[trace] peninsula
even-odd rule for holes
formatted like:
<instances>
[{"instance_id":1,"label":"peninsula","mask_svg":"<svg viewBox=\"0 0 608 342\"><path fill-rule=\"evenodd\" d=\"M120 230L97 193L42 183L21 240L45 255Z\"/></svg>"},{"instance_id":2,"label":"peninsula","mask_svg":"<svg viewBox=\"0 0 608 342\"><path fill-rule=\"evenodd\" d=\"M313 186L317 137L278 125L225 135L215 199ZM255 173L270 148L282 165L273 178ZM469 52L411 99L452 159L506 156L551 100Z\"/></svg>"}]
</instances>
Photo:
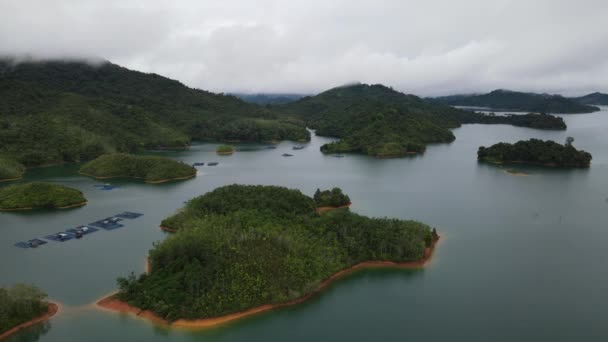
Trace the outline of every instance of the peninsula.
<instances>
[{"instance_id":1,"label":"peninsula","mask_svg":"<svg viewBox=\"0 0 608 342\"><path fill-rule=\"evenodd\" d=\"M369 218L355 214L346 209L334 210L320 215L315 212L316 201L296 190L273 186L230 185L222 187L191 200L177 213L163 221L163 225L174 228L177 232L155 246L149 253L149 272L140 276L132 275L118 279L119 293L97 302L100 306L117 311L133 312L143 317L177 326L209 326L279 307L300 303L324 288L329 283L352 270L367 267L421 267L430 258L434 244L439 237L434 229L420 222L381 218Z\"/></svg>"},{"instance_id":2,"label":"peninsula","mask_svg":"<svg viewBox=\"0 0 608 342\"><path fill-rule=\"evenodd\" d=\"M0 210L11 211L19 210L46 209L65 209L85 205L87 202L81 191L57 184L38 182L31 183L15 184L0 188Z\"/></svg>"},{"instance_id":3,"label":"peninsula","mask_svg":"<svg viewBox=\"0 0 608 342\"><path fill-rule=\"evenodd\" d=\"M20 331L20 330L47 320L57 313L58 309L57 304L46 301L47 294L35 287L21 284L11 287L0 287L0 327L0 340L7 338Z\"/></svg>"},{"instance_id":4,"label":"peninsula","mask_svg":"<svg viewBox=\"0 0 608 342\"><path fill-rule=\"evenodd\" d=\"M532 139L525 141L519 141L513 144L505 143L498 143L489 147L479 147L478 152L478 160L493 163L523 163L536 165L570 167L589 167L591 162L592 157L590 153L582 150L578 150L572 146L573 139L569 138L565 145L560 144L549 140L545 141L537 139Z\"/></svg>"},{"instance_id":5,"label":"peninsula","mask_svg":"<svg viewBox=\"0 0 608 342\"><path fill-rule=\"evenodd\" d=\"M196 169L190 165L165 157L155 156L144 156L115 153L101 156L87 163L81 167L80 172L82 174L100 179L117 178L122 177L129 178L142 179L147 183L161 183L176 180L188 179L196 176Z\"/></svg>"}]
</instances>

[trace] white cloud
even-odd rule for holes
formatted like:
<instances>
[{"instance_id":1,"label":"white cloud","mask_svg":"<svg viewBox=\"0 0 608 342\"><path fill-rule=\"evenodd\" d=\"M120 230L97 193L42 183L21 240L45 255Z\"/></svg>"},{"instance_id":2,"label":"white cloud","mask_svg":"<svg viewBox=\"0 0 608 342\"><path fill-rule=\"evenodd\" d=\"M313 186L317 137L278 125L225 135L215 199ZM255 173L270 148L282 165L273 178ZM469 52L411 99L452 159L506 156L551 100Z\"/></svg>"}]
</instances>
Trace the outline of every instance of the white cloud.
<instances>
[{"instance_id":1,"label":"white cloud","mask_svg":"<svg viewBox=\"0 0 608 342\"><path fill-rule=\"evenodd\" d=\"M179 80L191 86L217 91L278 92L315 92L352 81L387 84L403 91L423 95L475 92L503 88L576 94L592 91L608 91L608 30L604 29L608 6L603 0L560 1L484 0L453 1L449 0L412 1L401 0L371 1L322 0L204 1L63 1L5 0L0 3L0 54L27 55L50 58L65 57L101 57L134 69L162 74Z\"/></svg>"}]
</instances>

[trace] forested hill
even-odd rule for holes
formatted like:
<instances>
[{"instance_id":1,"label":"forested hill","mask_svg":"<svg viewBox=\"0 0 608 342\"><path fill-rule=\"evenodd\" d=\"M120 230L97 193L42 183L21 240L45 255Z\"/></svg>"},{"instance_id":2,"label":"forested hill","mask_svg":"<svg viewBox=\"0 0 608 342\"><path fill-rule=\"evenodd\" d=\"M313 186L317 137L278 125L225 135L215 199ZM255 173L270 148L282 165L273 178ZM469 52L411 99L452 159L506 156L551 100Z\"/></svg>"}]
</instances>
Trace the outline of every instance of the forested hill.
<instances>
[{"instance_id":1,"label":"forested hill","mask_svg":"<svg viewBox=\"0 0 608 342\"><path fill-rule=\"evenodd\" d=\"M596 92L583 96L572 99L580 103L590 105L608 105L608 94Z\"/></svg>"},{"instance_id":2,"label":"forested hill","mask_svg":"<svg viewBox=\"0 0 608 342\"><path fill-rule=\"evenodd\" d=\"M177 81L157 75L133 71L108 62L93 65L84 62L66 61L27 62L16 64L8 59L0 59L0 156L18 161L28 166L93 158L103 153L116 151L131 152L147 148L179 148L188 145L191 140L234 141L307 140L309 136L302 123L284 120L268 109L245 102L235 97L189 88Z\"/></svg>"},{"instance_id":3,"label":"forested hill","mask_svg":"<svg viewBox=\"0 0 608 342\"><path fill-rule=\"evenodd\" d=\"M253 94L237 93L231 94L247 102L262 105L275 105L284 104L295 101L305 96L300 94L280 93L259 93Z\"/></svg>"},{"instance_id":4,"label":"forested hill","mask_svg":"<svg viewBox=\"0 0 608 342\"><path fill-rule=\"evenodd\" d=\"M413 95L406 95L382 85L357 84L349 86L334 88L312 97L306 97L299 100L279 107L283 111L300 118L306 122L309 127L316 129L318 135L341 138L341 141L323 146L323 152L357 152L375 156L397 156L413 152L422 152L426 143L451 142L455 138L449 128L460 126L455 113L461 111L446 106L433 104Z\"/></svg>"},{"instance_id":5,"label":"forested hill","mask_svg":"<svg viewBox=\"0 0 608 342\"><path fill-rule=\"evenodd\" d=\"M436 103L449 105L460 106L486 107L498 110L503 110L533 112L554 113L588 113L600 110L597 107L586 105L560 95L553 95L518 92L507 90L495 90L489 93L478 95L456 95L434 98L430 100Z\"/></svg>"}]
</instances>

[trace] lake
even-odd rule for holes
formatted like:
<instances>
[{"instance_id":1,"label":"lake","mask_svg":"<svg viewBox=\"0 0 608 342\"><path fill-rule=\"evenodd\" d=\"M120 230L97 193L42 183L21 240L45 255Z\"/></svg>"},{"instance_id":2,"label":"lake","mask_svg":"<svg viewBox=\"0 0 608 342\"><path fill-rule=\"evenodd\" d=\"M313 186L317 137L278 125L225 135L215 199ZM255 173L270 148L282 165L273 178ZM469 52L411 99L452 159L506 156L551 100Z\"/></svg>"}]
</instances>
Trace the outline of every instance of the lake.
<instances>
[{"instance_id":1,"label":"lake","mask_svg":"<svg viewBox=\"0 0 608 342\"><path fill-rule=\"evenodd\" d=\"M0 213L0 285L31 282L49 293L50 298L63 306L61 313L46 324L33 327L13 337L11 341L339 341L402 340L449 341L606 341L608 332L604 314L608 301L608 150L608 106L597 113L563 115L568 131L545 131L501 125L466 125L453 131L457 139L451 144L430 145L423 156L395 159L379 159L355 155L338 158L321 154L318 147L331 139L316 137L302 150L291 150L296 143L283 142L274 149L265 149L265 145L241 145L235 155L222 157L215 155L216 144L199 144L184 152L158 152L189 163L219 161L217 167L202 166L196 179L160 185L111 180L121 187L105 192L93 186L102 182L77 175L78 165L65 165L27 170L26 181L50 181L81 189L90 202L87 206L66 211L40 211L29 213ZM311 196L317 188L341 187L353 200L352 211L369 216L415 219L436 227L442 237L430 266L422 270L366 270L352 274L304 304L277 310L208 330L194 331L160 328L140 319L99 310L92 303L114 290L116 277L144 271L144 258L154 242L167 237L158 227L161 220L182 206L184 201L220 186L234 183L280 185L299 189ZM503 141L511 142L537 137L563 143L568 135L575 138L574 145L593 154L591 169L563 169L479 164L476 159L477 147ZM78 241L50 242L36 249L22 249L12 246L15 242L41 237L127 210L144 213L143 217L125 222L125 227L112 231L99 231ZM504 171L512 167L529 175L515 176ZM280 156L290 152L294 157Z\"/></svg>"}]
</instances>

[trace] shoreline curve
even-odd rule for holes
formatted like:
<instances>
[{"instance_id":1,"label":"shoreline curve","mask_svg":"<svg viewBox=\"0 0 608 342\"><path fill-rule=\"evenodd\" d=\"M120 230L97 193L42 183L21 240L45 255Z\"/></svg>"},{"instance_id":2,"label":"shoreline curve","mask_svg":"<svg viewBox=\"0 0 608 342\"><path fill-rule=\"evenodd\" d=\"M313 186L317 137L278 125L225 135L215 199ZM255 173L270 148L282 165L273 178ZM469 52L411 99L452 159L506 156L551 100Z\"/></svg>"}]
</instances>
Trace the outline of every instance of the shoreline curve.
<instances>
[{"instance_id":1,"label":"shoreline curve","mask_svg":"<svg viewBox=\"0 0 608 342\"><path fill-rule=\"evenodd\" d=\"M305 295L290 301L278 304L266 304L243 311L233 313L220 316L193 320L181 319L171 322L167 321L151 311L147 310L143 310L133 306L116 298L116 292L97 301L96 305L101 308L112 312L132 314L140 318L148 320L153 323L169 327L174 327L194 329L201 329L208 328L245 318L261 313L302 303L317 295L336 281L349 274L362 269L381 268L420 269L429 263L432 259L436 245L440 238L439 237L433 241L432 246L426 248L422 259L415 261L402 262L382 261L365 261L354 265L335 273L320 283L316 289Z\"/></svg>"},{"instance_id":2,"label":"shoreline curve","mask_svg":"<svg viewBox=\"0 0 608 342\"><path fill-rule=\"evenodd\" d=\"M20 324L10 329L5 332L0 334L0 340L5 339L15 334L24 329L42 322L46 321L55 315L59 310L59 305L50 301L48 304L48 308L47 312L42 315L31 320Z\"/></svg>"},{"instance_id":3,"label":"shoreline curve","mask_svg":"<svg viewBox=\"0 0 608 342\"><path fill-rule=\"evenodd\" d=\"M180 180L184 180L196 177L197 173L195 172L194 174L182 177L172 178L159 180L149 181L142 177L126 176L116 175L118 176L97 176L89 174L83 172L79 172L79 174L99 180L111 179L116 178L125 178L142 180L145 182L143 183L152 184L157 184L164 183L172 181Z\"/></svg>"}]
</instances>

